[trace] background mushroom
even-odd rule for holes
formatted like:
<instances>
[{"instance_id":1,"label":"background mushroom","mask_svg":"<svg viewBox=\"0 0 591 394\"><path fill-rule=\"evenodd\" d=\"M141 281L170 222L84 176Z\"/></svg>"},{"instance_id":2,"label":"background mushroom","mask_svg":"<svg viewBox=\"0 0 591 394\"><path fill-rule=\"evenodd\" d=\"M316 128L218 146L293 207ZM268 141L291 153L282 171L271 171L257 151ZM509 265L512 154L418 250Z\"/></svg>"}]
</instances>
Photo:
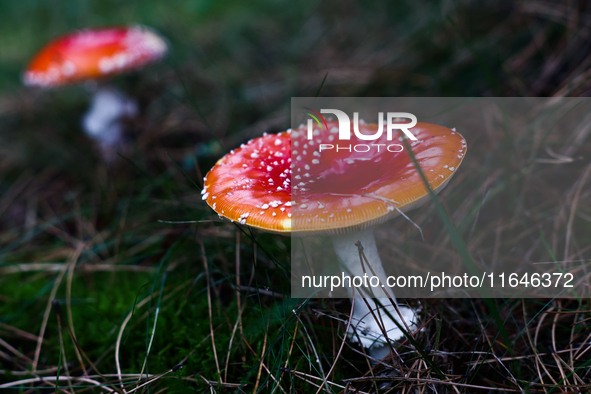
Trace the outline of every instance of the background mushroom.
<instances>
[{"instance_id":1,"label":"background mushroom","mask_svg":"<svg viewBox=\"0 0 591 394\"><path fill-rule=\"evenodd\" d=\"M78 31L57 38L49 43L34 56L23 74L23 83L27 86L36 86L44 88L54 88L74 83L99 80L136 70L146 65L160 60L168 51L168 46L164 38L148 27L137 26L90 29ZM136 115L138 111L138 103L113 87L92 87L94 92L90 109L83 117L82 125L85 132L98 142L107 160L113 157L115 147L120 144L123 130L121 119Z\"/></svg>"},{"instance_id":2,"label":"background mushroom","mask_svg":"<svg viewBox=\"0 0 591 394\"><path fill-rule=\"evenodd\" d=\"M337 122L329 122L327 128L314 130L314 141L307 141L304 127L274 135L266 135L251 141L220 159L204 179L203 198L218 214L231 220L267 231L300 235L330 235L343 269L349 275L361 276L365 273L377 276L382 284L386 284L386 277L376 245L372 227L419 206L429 199L428 192L408 154L397 145L397 149L386 149L387 141L375 141L385 144L383 149L364 152L330 149L320 150L320 144L332 141L329 130L337 129ZM417 322L413 309L391 305L396 301L393 293L384 287L370 289L363 289L358 295L368 299L356 301L350 333L353 339L359 338L363 346L371 349L372 356L382 358L388 350L384 345L384 330L390 340L399 339L403 335L398 325L411 329ZM417 140L411 144L414 154L434 191L438 192L447 184L462 161L466 151L466 143L462 136L451 129L427 123L420 123L411 129ZM361 243L371 268L361 266L357 242ZM372 134L377 125L359 125L363 134ZM353 296L352 290L348 288L349 296Z\"/></svg>"}]
</instances>

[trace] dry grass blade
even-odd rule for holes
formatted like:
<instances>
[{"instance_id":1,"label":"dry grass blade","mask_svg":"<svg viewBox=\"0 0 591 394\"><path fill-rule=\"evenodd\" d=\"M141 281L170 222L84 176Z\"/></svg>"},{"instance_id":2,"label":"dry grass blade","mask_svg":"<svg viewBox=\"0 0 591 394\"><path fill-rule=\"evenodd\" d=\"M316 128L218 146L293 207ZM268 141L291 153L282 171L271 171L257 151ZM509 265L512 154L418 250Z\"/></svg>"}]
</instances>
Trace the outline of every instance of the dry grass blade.
<instances>
[{"instance_id":1,"label":"dry grass blade","mask_svg":"<svg viewBox=\"0 0 591 394\"><path fill-rule=\"evenodd\" d=\"M238 311L236 321L233 327L228 346L228 351L226 357L225 369L224 376L224 381L227 381L227 376L230 359L234 338L238 329L240 330L240 334L243 338L242 316L246 303L242 306L241 302L241 298L240 269L241 266L240 261L240 247L241 231L236 231L236 252L235 261L236 283L236 289L237 309Z\"/></svg>"},{"instance_id":2,"label":"dry grass blade","mask_svg":"<svg viewBox=\"0 0 591 394\"><path fill-rule=\"evenodd\" d=\"M268 316L267 320L267 324L263 343L263 347L262 347L258 370L256 382L254 387L253 392L256 393L258 392L258 388L260 381L262 370L264 364L264 360L266 349L268 337L268 330L269 326L270 316Z\"/></svg>"},{"instance_id":3,"label":"dry grass blade","mask_svg":"<svg viewBox=\"0 0 591 394\"><path fill-rule=\"evenodd\" d=\"M347 338L346 334L343 337L342 341L337 354L333 363L326 376L330 376L334 369L335 369L337 362L340 357L344 347ZM350 327L354 309L355 302L355 298L353 298L352 301L351 309L349 314L349 318L347 322L347 327L346 325L345 333L349 332ZM315 394L319 394L322 389L325 385L326 383L326 379L320 386Z\"/></svg>"},{"instance_id":4,"label":"dry grass blade","mask_svg":"<svg viewBox=\"0 0 591 394\"><path fill-rule=\"evenodd\" d=\"M571 385L567 377L562 365L562 361L558 355L552 352L552 356L560 373L561 377L561 381L566 383L567 385ZM556 329L558 318L561 315L557 313L554 316L552 323L551 331L552 349L557 349L556 340ZM559 300L557 308L559 310L562 310Z\"/></svg>"},{"instance_id":5,"label":"dry grass blade","mask_svg":"<svg viewBox=\"0 0 591 394\"><path fill-rule=\"evenodd\" d=\"M122 373L121 368L120 356L121 350L121 344L124 332L127 325L131 319L133 315L135 310L140 308L147 304L154 297L160 294L160 291L157 291L152 294L146 297L138 303L134 305L134 309L128 313L120 327L118 333L117 338L115 344L115 361L117 373L119 380L120 385L123 389ZM191 281L186 281L180 286L176 287L162 299L163 302L171 298L185 287L191 283ZM143 320L143 318L147 317L147 313L138 320L139 321ZM169 290L173 286L170 286L166 288L165 287L164 291Z\"/></svg>"},{"instance_id":6,"label":"dry grass blade","mask_svg":"<svg viewBox=\"0 0 591 394\"><path fill-rule=\"evenodd\" d=\"M33 383L37 383L63 381L78 381L92 384L94 386L100 387L105 390L109 392L116 392L116 391L96 380L86 377L50 376L46 376L44 377L40 377L20 380L2 384L0 384L0 389L6 389L15 387L24 386Z\"/></svg>"},{"instance_id":7,"label":"dry grass blade","mask_svg":"<svg viewBox=\"0 0 591 394\"><path fill-rule=\"evenodd\" d=\"M53 306L56 311L56 316L60 346L60 358L63 359L63 364L62 364L64 368L66 373L66 377L70 377L70 373L67 360L64 343L63 336L61 321L61 315L59 303L54 302ZM68 381L69 387L72 393L75 392L70 379ZM60 373L60 369L58 367L58 374ZM76 354L79 354L78 350ZM85 369L83 373L86 373Z\"/></svg>"},{"instance_id":8,"label":"dry grass blade","mask_svg":"<svg viewBox=\"0 0 591 394\"><path fill-rule=\"evenodd\" d=\"M300 319L299 315L295 310L294 313L297 319L302 327L305 334L308 340L308 345L312 350L314 354L316 363L318 364L320 373L321 373L322 379L324 381L326 381L326 375L324 372L320 358L318 354L314 345L314 343L311 338L306 327Z\"/></svg>"},{"instance_id":9,"label":"dry grass blade","mask_svg":"<svg viewBox=\"0 0 591 394\"><path fill-rule=\"evenodd\" d=\"M325 380L319 377L304 373L296 370L292 370L284 369L284 372L288 372L301 379L311 384L316 387L320 388L320 384L315 383L310 379L322 381L326 381ZM327 386L328 385L343 389L346 389L346 387L334 382L327 381ZM355 390L354 393L365 394L371 394L361 390ZM304 379L308 377L309 379ZM342 380L345 381L347 380Z\"/></svg>"},{"instance_id":10,"label":"dry grass blade","mask_svg":"<svg viewBox=\"0 0 591 394\"><path fill-rule=\"evenodd\" d=\"M142 367L139 375L143 374L148 362L148 357L152 348L152 346L155 334L156 334L156 330L158 319L160 312L160 306L158 305L155 309L154 323L153 324L152 331L150 337L150 339ZM162 294L161 292L160 295Z\"/></svg>"},{"instance_id":11,"label":"dry grass blade","mask_svg":"<svg viewBox=\"0 0 591 394\"><path fill-rule=\"evenodd\" d=\"M42 347L42 340L44 336L52 306L59 287L68 267L76 263L80 255L86 246L83 242L79 242L72 256L68 265L64 265L62 269L59 273L49 296L49 298L43 317L39 334L32 367L32 373L36 372Z\"/></svg>"},{"instance_id":12,"label":"dry grass blade","mask_svg":"<svg viewBox=\"0 0 591 394\"><path fill-rule=\"evenodd\" d=\"M296 320L296 323L289 350L283 369L287 370L287 367L291 358L296 338L299 325L299 320ZM271 394L274 394L278 387L279 388L280 388L282 392L286 393L286 392L280 384L282 380L283 374L276 383L276 385Z\"/></svg>"},{"instance_id":13,"label":"dry grass blade","mask_svg":"<svg viewBox=\"0 0 591 394\"><path fill-rule=\"evenodd\" d=\"M34 362L28 357L24 354L12 346L7 342L0 338L0 346L4 347L9 351L18 357L30 363Z\"/></svg>"},{"instance_id":14,"label":"dry grass blade","mask_svg":"<svg viewBox=\"0 0 591 394\"><path fill-rule=\"evenodd\" d=\"M209 322L211 337L212 345L212 349L216 366L216 371L221 380L221 373L219 365L215 340L213 326L213 316L211 295L210 282L209 270L205 248L204 243L200 240L199 242L204 269L206 276L205 276L207 295L208 306Z\"/></svg>"},{"instance_id":15,"label":"dry grass blade","mask_svg":"<svg viewBox=\"0 0 591 394\"><path fill-rule=\"evenodd\" d=\"M579 201L582 190L589 177L591 174L591 164L587 166L587 167L579 179L577 187L574 193L570 209L566 231L565 239L564 258L566 262L570 255L570 248L571 240L573 229L573 224L576 211L579 205Z\"/></svg>"},{"instance_id":16,"label":"dry grass blade","mask_svg":"<svg viewBox=\"0 0 591 394\"><path fill-rule=\"evenodd\" d=\"M538 374L540 378L540 382L544 383L543 376L548 376L552 381L554 385L558 386L558 382L554 378L547 368L544 362L540 358L536 358L537 367L539 368L541 366L544 370L545 374L543 374L538 369ZM532 345L532 349L536 349L538 345L539 332L540 333L543 323L543 322L548 315L547 313L542 315L536 327ZM551 307L548 311L549 312L555 308Z\"/></svg>"},{"instance_id":17,"label":"dry grass blade","mask_svg":"<svg viewBox=\"0 0 591 394\"><path fill-rule=\"evenodd\" d=\"M259 368L257 376L257 381L259 380L261 373L261 367L264 368L267 373L270 377L275 383L275 384L279 385L279 382L277 381L275 377L264 363L264 358L265 352L263 348L263 351L260 357L259 356L248 342L246 338L242 337L243 342L246 344L247 348L251 351L254 356L260 360ZM280 390L285 393L285 390L281 387L279 386ZM253 390L254 393L257 390Z\"/></svg>"},{"instance_id":18,"label":"dry grass blade","mask_svg":"<svg viewBox=\"0 0 591 394\"><path fill-rule=\"evenodd\" d=\"M2 322L0 322L0 328L10 331L17 335L29 340L33 341L37 341L39 340L38 336L35 336L35 335L25 331ZM1 271L0 274L2 274Z\"/></svg>"},{"instance_id":19,"label":"dry grass blade","mask_svg":"<svg viewBox=\"0 0 591 394\"><path fill-rule=\"evenodd\" d=\"M57 263L22 263L1 267L0 268L0 275L5 275L18 273L35 272L59 272L69 264ZM156 268L149 266L127 265L99 264L85 264L81 266L76 266L72 269L78 272L90 273L97 272L148 272L148 273L156 271Z\"/></svg>"},{"instance_id":20,"label":"dry grass blade","mask_svg":"<svg viewBox=\"0 0 591 394\"><path fill-rule=\"evenodd\" d=\"M125 392L127 393L131 393L136 391L158 380L172 372L178 371L179 370L183 368L183 366L182 365L178 365L163 373L155 376L153 376L150 378L145 382L141 384L133 383L137 385L136 387L128 391ZM139 374L140 377L144 375L143 372Z\"/></svg>"},{"instance_id":21,"label":"dry grass blade","mask_svg":"<svg viewBox=\"0 0 591 394\"><path fill-rule=\"evenodd\" d=\"M71 301L72 297L72 284L74 275L74 271L77 261L73 261L71 265L70 263L66 271L68 272L66 286L66 308L68 320L69 330L72 336L74 341L77 342L74 326L74 321L73 321ZM86 368L82 359L82 357L77 347L75 347L76 356L81 367L86 375Z\"/></svg>"},{"instance_id":22,"label":"dry grass blade","mask_svg":"<svg viewBox=\"0 0 591 394\"><path fill-rule=\"evenodd\" d=\"M93 363L80 346L78 342L71 332L68 326L65 326L68 333L75 346L80 354L87 362L95 373L102 378L105 382L109 382L101 373L94 363ZM52 305L56 313L59 324L60 330L63 326L62 322L62 317L61 308L58 302L54 301ZM114 386L112 386L112 389L120 394L122 393Z\"/></svg>"},{"instance_id":23,"label":"dry grass blade","mask_svg":"<svg viewBox=\"0 0 591 394\"><path fill-rule=\"evenodd\" d=\"M430 379L425 379L406 377L397 377L368 377L345 379L342 380L347 383L360 382L375 381L377 382L382 381L399 380L405 382L416 382L426 384L434 384L455 387L456 389L463 388L467 388L483 390L487 390L493 392L510 392L523 393L524 391L519 389L505 388L489 387L485 386L468 384L450 381L444 381L432 378ZM530 390L529 393L543 393L542 391Z\"/></svg>"}]
</instances>

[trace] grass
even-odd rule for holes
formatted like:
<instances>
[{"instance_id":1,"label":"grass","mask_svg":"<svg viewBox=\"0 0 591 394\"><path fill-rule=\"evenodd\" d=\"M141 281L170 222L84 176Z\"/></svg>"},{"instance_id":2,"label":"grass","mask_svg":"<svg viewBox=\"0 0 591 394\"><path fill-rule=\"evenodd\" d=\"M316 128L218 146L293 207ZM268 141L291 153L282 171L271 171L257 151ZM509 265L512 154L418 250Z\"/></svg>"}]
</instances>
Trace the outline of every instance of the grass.
<instances>
[{"instance_id":1,"label":"grass","mask_svg":"<svg viewBox=\"0 0 591 394\"><path fill-rule=\"evenodd\" d=\"M348 300L304 300L289 298L290 238L256 233L219 221L199 196L200 179L224 152L264 132L277 132L289 126L289 97L295 96L390 96L587 96L589 81L589 42L582 27L590 11L561 1L554 10L539 2L473 4L469 2L298 2L297 6L279 1L238 2L146 1L28 1L0 3L0 220L0 391L19 393L77 392L211 392L316 393L320 385L329 392L568 392L585 392L591 383L589 353L591 306L588 299L422 299L424 329L414 337L422 352L404 342L396 346L396 359L386 359L372 368L362 349L343 339L350 307ZM584 122L567 128L558 118L551 128L505 128L501 111L480 129L461 130L469 145L467 159L439 199L475 263L587 260L591 217L588 164L591 149ZM112 165L103 164L93 143L80 132L79 120L89 101L82 86L43 92L21 88L19 75L28 58L50 37L84 26L138 22L154 27L168 38L174 50L164 63L112 82L140 100L141 115L127 124L128 145ZM413 225L397 219L395 233L377 232L388 252L403 262L447 260L459 261L459 253L433 203L408 214L423 229L424 243ZM585 120L585 105L561 110L577 112Z\"/></svg>"}]
</instances>

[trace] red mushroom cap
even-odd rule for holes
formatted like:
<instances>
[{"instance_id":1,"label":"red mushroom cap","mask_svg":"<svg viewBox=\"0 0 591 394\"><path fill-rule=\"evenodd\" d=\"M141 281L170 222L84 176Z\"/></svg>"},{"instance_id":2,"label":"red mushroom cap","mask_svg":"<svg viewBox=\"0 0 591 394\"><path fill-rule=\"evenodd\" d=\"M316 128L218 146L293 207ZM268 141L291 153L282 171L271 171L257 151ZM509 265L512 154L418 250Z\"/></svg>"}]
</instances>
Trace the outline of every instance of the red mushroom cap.
<instances>
[{"instance_id":1,"label":"red mushroom cap","mask_svg":"<svg viewBox=\"0 0 591 394\"><path fill-rule=\"evenodd\" d=\"M23 75L23 83L28 86L54 87L86 80L102 78L137 69L160 59L166 54L168 46L165 39L150 29L143 26L133 26L131 27L120 27L82 30L57 38L44 47L32 60Z\"/></svg>"},{"instance_id":2,"label":"red mushroom cap","mask_svg":"<svg viewBox=\"0 0 591 394\"><path fill-rule=\"evenodd\" d=\"M408 154L396 147L388 150L387 145L402 145L401 140L387 141L385 137L369 143L354 136L349 142L339 141L340 145L363 144L374 148L367 152L331 149L320 151L320 144L337 144L332 133L338 130L338 122L327 122L327 130L315 129L313 141L307 140L307 131L304 127L274 135L267 135L253 140L220 159L206 176L203 198L220 215L235 221L271 232L306 235L315 234L337 234L360 230L385 221L422 204L429 199L428 192ZM428 123L419 123L410 130L418 140L408 142L432 189L438 192L448 183L465 156L467 147L464 138L458 133L448 128ZM377 129L375 124L359 124L362 134L374 134Z\"/></svg>"}]
</instances>

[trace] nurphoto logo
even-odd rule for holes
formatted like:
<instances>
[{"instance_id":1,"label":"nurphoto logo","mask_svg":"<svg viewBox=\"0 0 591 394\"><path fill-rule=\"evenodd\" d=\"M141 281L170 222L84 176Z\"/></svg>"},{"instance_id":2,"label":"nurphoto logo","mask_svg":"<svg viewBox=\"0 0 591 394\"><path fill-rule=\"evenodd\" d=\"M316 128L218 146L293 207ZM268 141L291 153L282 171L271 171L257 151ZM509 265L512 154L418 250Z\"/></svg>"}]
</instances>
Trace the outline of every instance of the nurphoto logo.
<instances>
[{"instance_id":1,"label":"nurphoto logo","mask_svg":"<svg viewBox=\"0 0 591 394\"><path fill-rule=\"evenodd\" d=\"M312 140L319 132L318 130L314 131L314 120L319 127L321 131L326 131L332 133L338 133L338 140L342 141L351 140L351 123L353 126L353 131L357 139L365 141L375 141L381 138L384 132L384 119L386 119L386 137L387 141L393 141L393 130L401 130L408 139L415 141L418 139L411 133L409 129L417 125L417 117L411 113L401 112L387 112L385 118L383 112L378 112L378 127L374 134L362 134L359 128L359 112L353 112L353 122L351 122L350 117L343 111L335 109L320 109L320 113L308 107L302 107L309 111L304 113L312 118L307 120L307 139ZM381 148L385 148L390 152L402 152L403 146L399 144L365 144L345 145L320 143L319 152L335 149L337 152L341 150L360 152L367 152L375 147L379 152ZM338 124L338 128L334 127L329 130L327 121L321 114L332 114L336 116ZM410 119L410 122L400 122L404 119Z\"/></svg>"}]
</instances>

